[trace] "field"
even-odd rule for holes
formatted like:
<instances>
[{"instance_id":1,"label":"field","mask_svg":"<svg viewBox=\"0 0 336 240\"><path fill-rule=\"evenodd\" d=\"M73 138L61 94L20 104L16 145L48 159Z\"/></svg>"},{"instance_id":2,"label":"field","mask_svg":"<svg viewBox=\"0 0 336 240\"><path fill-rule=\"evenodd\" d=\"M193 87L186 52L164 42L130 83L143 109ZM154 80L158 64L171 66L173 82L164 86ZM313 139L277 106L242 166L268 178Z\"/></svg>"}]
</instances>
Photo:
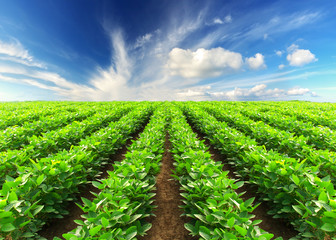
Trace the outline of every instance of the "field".
<instances>
[{"instance_id":1,"label":"field","mask_svg":"<svg viewBox=\"0 0 336 240\"><path fill-rule=\"evenodd\" d=\"M69 240L86 239L156 239L203 239L207 240L226 239L316 239L323 240L336 239L336 133L336 105L330 103L290 102L40 102L0 103L0 240L33 239L65 239Z\"/></svg>"}]
</instances>

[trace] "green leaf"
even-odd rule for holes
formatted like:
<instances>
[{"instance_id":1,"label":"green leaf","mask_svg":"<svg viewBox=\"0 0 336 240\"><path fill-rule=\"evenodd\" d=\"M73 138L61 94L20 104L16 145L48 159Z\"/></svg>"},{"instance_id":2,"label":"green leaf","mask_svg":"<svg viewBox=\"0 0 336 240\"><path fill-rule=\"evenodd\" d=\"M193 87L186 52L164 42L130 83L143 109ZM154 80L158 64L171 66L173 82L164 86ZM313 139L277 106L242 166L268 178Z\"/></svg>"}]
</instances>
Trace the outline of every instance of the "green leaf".
<instances>
[{"instance_id":1,"label":"green leaf","mask_svg":"<svg viewBox=\"0 0 336 240\"><path fill-rule=\"evenodd\" d=\"M26 221L22 223L19 225L21 229L23 227L32 221L33 220L29 220L27 221Z\"/></svg>"},{"instance_id":2,"label":"green leaf","mask_svg":"<svg viewBox=\"0 0 336 240\"><path fill-rule=\"evenodd\" d=\"M211 215L207 215L206 218L206 219L209 223L213 223L213 222L215 219L215 217Z\"/></svg>"},{"instance_id":3,"label":"green leaf","mask_svg":"<svg viewBox=\"0 0 336 240\"><path fill-rule=\"evenodd\" d=\"M195 231L196 229L193 225L189 223L185 223L184 225L187 230L192 233L193 237L194 236L198 233Z\"/></svg>"},{"instance_id":4,"label":"green leaf","mask_svg":"<svg viewBox=\"0 0 336 240\"><path fill-rule=\"evenodd\" d=\"M92 185L97 188L100 189L99 186L103 184L97 181L92 181Z\"/></svg>"},{"instance_id":5,"label":"green leaf","mask_svg":"<svg viewBox=\"0 0 336 240\"><path fill-rule=\"evenodd\" d=\"M44 207L44 205L42 205L38 206L35 210L34 208L33 214L34 216L40 212Z\"/></svg>"},{"instance_id":6,"label":"green leaf","mask_svg":"<svg viewBox=\"0 0 336 240\"><path fill-rule=\"evenodd\" d=\"M325 192L321 192L318 199L319 201L323 201L327 203L328 203L328 197L326 193Z\"/></svg>"},{"instance_id":7,"label":"green leaf","mask_svg":"<svg viewBox=\"0 0 336 240\"><path fill-rule=\"evenodd\" d=\"M227 222L227 223L230 229L231 228L233 227L235 222L235 218L233 217L231 217Z\"/></svg>"},{"instance_id":8,"label":"green leaf","mask_svg":"<svg viewBox=\"0 0 336 240\"><path fill-rule=\"evenodd\" d=\"M8 200L10 203L14 201L17 201L18 199L17 194L15 192L11 192L8 198Z\"/></svg>"},{"instance_id":9,"label":"green leaf","mask_svg":"<svg viewBox=\"0 0 336 240\"><path fill-rule=\"evenodd\" d=\"M238 238L233 234L228 232L227 232L225 232L224 235L224 239L227 240L233 240Z\"/></svg>"},{"instance_id":10,"label":"green leaf","mask_svg":"<svg viewBox=\"0 0 336 240\"><path fill-rule=\"evenodd\" d=\"M122 221L125 223L129 222L130 218L131 218L130 215L126 215L122 216Z\"/></svg>"},{"instance_id":11,"label":"green leaf","mask_svg":"<svg viewBox=\"0 0 336 240\"><path fill-rule=\"evenodd\" d=\"M200 226L199 231L200 236L207 240L210 240L211 238L211 234L210 230L206 227L204 226Z\"/></svg>"},{"instance_id":12,"label":"green leaf","mask_svg":"<svg viewBox=\"0 0 336 240\"><path fill-rule=\"evenodd\" d=\"M37 185L40 185L44 180L44 175L43 174L39 176L36 181Z\"/></svg>"},{"instance_id":13,"label":"green leaf","mask_svg":"<svg viewBox=\"0 0 336 240\"><path fill-rule=\"evenodd\" d=\"M125 239L128 240L130 240L134 238L137 234L137 227L135 226L131 226L133 227L128 228L126 231Z\"/></svg>"},{"instance_id":14,"label":"green leaf","mask_svg":"<svg viewBox=\"0 0 336 240\"><path fill-rule=\"evenodd\" d=\"M244 181L239 181L234 184L238 187L236 188L240 188L244 185Z\"/></svg>"},{"instance_id":15,"label":"green leaf","mask_svg":"<svg viewBox=\"0 0 336 240\"><path fill-rule=\"evenodd\" d=\"M0 212L0 219L4 219L3 218L11 216L13 213L12 212L4 211L5 212Z\"/></svg>"},{"instance_id":16,"label":"green leaf","mask_svg":"<svg viewBox=\"0 0 336 240\"><path fill-rule=\"evenodd\" d=\"M258 239L268 240L272 239L274 236L274 234L268 233L264 234ZM277 238L273 240L283 240L283 238L281 237Z\"/></svg>"},{"instance_id":17,"label":"green leaf","mask_svg":"<svg viewBox=\"0 0 336 240\"><path fill-rule=\"evenodd\" d=\"M76 240L79 238L73 234L71 234L65 233L67 234L64 234L61 236L67 240Z\"/></svg>"},{"instance_id":18,"label":"green leaf","mask_svg":"<svg viewBox=\"0 0 336 240\"><path fill-rule=\"evenodd\" d=\"M336 230L336 228L334 224L329 223L325 223L321 228L322 230L328 232L332 232Z\"/></svg>"},{"instance_id":19,"label":"green leaf","mask_svg":"<svg viewBox=\"0 0 336 240\"><path fill-rule=\"evenodd\" d=\"M294 210L302 216L304 213L304 212L300 207L299 205L294 205L292 206Z\"/></svg>"},{"instance_id":20,"label":"green leaf","mask_svg":"<svg viewBox=\"0 0 336 240\"><path fill-rule=\"evenodd\" d=\"M300 180L296 175L292 174L292 179L295 184L298 185L300 184Z\"/></svg>"},{"instance_id":21,"label":"green leaf","mask_svg":"<svg viewBox=\"0 0 336 240\"><path fill-rule=\"evenodd\" d=\"M9 232L14 230L17 228L11 223L6 223L1 226L1 231L5 232Z\"/></svg>"},{"instance_id":22,"label":"green leaf","mask_svg":"<svg viewBox=\"0 0 336 240\"><path fill-rule=\"evenodd\" d=\"M80 220L74 220L75 223L79 225L84 225L84 221Z\"/></svg>"},{"instance_id":23,"label":"green leaf","mask_svg":"<svg viewBox=\"0 0 336 240\"><path fill-rule=\"evenodd\" d=\"M253 196L252 198L250 198L244 202L244 206L247 207L251 205L255 199Z\"/></svg>"},{"instance_id":24,"label":"green leaf","mask_svg":"<svg viewBox=\"0 0 336 240\"><path fill-rule=\"evenodd\" d=\"M31 232L26 232L20 236L23 238L23 237L26 238L30 238L36 236ZM53 240L55 240L54 238Z\"/></svg>"},{"instance_id":25,"label":"green leaf","mask_svg":"<svg viewBox=\"0 0 336 240\"><path fill-rule=\"evenodd\" d=\"M262 221L263 220L254 220L252 223L253 226L256 225L260 224Z\"/></svg>"},{"instance_id":26,"label":"green leaf","mask_svg":"<svg viewBox=\"0 0 336 240\"><path fill-rule=\"evenodd\" d=\"M101 230L102 226L100 225L97 226L89 230L90 235L93 236L95 235Z\"/></svg>"},{"instance_id":27,"label":"green leaf","mask_svg":"<svg viewBox=\"0 0 336 240\"><path fill-rule=\"evenodd\" d=\"M140 227L141 229L138 228L138 234L142 236L144 236L145 232L147 232L152 226L152 224L151 223L147 223Z\"/></svg>"},{"instance_id":28,"label":"green leaf","mask_svg":"<svg viewBox=\"0 0 336 240\"><path fill-rule=\"evenodd\" d=\"M6 199L2 199L4 200L0 200L0 208L3 208L7 203L6 204Z\"/></svg>"},{"instance_id":29,"label":"green leaf","mask_svg":"<svg viewBox=\"0 0 336 240\"><path fill-rule=\"evenodd\" d=\"M89 207L93 206L92 205L92 202L89 200L83 197L81 199L84 204L85 205Z\"/></svg>"},{"instance_id":30,"label":"green leaf","mask_svg":"<svg viewBox=\"0 0 336 240\"><path fill-rule=\"evenodd\" d=\"M242 236L246 236L247 232L247 230L238 225L235 225L234 227Z\"/></svg>"},{"instance_id":31,"label":"green leaf","mask_svg":"<svg viewBox=\"0 0 336 240\"><path fill-rule=\"evenodd\" d=\"M109 225L109 221L104 217L102 217L101 222L104 228L105 228Z\"/></svg>"}]
</instances>

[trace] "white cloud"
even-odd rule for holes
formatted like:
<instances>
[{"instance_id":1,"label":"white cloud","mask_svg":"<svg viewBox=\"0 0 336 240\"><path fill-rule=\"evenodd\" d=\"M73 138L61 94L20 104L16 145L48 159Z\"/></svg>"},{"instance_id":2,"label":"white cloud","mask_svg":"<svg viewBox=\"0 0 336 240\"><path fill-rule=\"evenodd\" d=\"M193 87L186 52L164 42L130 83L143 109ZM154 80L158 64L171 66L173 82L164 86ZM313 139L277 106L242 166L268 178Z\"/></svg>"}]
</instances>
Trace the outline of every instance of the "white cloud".
<instances>
[{"instance_id":1,"label":"white cloud","mask_svg":"<svg viewBox=\"0 0 336 240\"><path fill-rule=\"evenodd\" d=\"M299 48L300 47L296 44L293 44L287 48L287 52L291 53L292 52L293 52Z\"/></svg>"},{"instance_id":2,"label":"white cloud","mask_svg":"<svg viewBox=\"0 0 336 240\"><path fill-rule=\"evenodd\" d=\"M30 66L42 68L46 67L41 63L35 61L32 55L30 55L29 51L25 49L19 41L15 39L11 42L4 42L0 40L0 59L4 61L9 61L14 62L25 65Z\"/></svg>"},{"instance_id":3,"label":"white cloud","mask_svg":"<svg viewBox=\"0 0 336 240\"><path fill-rule=\"evenodd\" d=\"M0 54L4 54L9 56L16 57L30 61L34 60L33 59L33 58L25 48L24 50L24 48L20 42L16 40L16 41L9 43L7 43L0 41Z\"/></svg>"},{"instance_id":4,"label":"white cloud","mask_svg":"<svg viewBox=\"0 0 336 240\"><path fill-rule=\"evenodd\" d=\"M189 89L185 92L181 92L177 93L179 96L192 97L199 96L203 96L204 94L204 92L198 91L194 91Z\"/></svg>"},{"instance_id":5,"label":"white cloud","mask_svg":"<svg viewBox=\"0 0 336 240\"><path fill-rule=\"evenodd\" d=\"M311 96L314 97L319 97L319 95L315 92L311 92Z\"/></svg>"},{"instance_id":6,"label":"white cloud","mask_svg":"<svg viewBox=\"0 0 336 240\"><path fill-rule=\"evenodd\" d=\"M312 62L316 62L318 60L315 56L315 55L310 52L310 50L302 49L296 49L287 55L287 59L290 65L293 66L302 66L308 64Z\"/></svg>"},{"instance_id":7,"label":"white cloud","mask_svg":"<svg viewBox=\"0 0 336 240\"><path fill-rule=\"evenodd\" d=\"M290 95L303 95L308 93L311 91L307 88L302 88L296 87L294 88L293 88L289 90L288 90L287 94Z\"/></svg>"},{"instance_id":8,"label":"white cloud","mask_svg":"<svg viewBox=\"0 0 336 240\"><path fill-rule=\"evenodd\" d=\"M245 60L250 69L255 70L266 68L266 65L264 61L264 56L262 54L258 53L253 57L247 58Z\"/></svg>"},{"instance_id":9,"label":"white cloud","mask_svg":"<svg viewBox=\"0 0 336 240\"><path fill-rule=\"evenodd\" d=\"M132 75L133 65L132 61L129 57L122 35L121 30L116 32L111 32L111 43L113 47L115 54L112 60L114 64L111 63L111 66L107 69L103 69L99 68L95 76L91 79L90 83L94 88L96 92L95 97L98 100L112 100L123 99L131 93L128 86L128 82Z\"/></svg>"},{"instance_id":10,"label":"white cloud","mask_svg":"<svg viewBox=\"0 0 336 240\"><path fill-rule=\"evenodd\" d=\"M224 22L227 23L231 23L232 22L232 18L231 15L227 15L224 19Z\"/></svg>"},{"instance_id":11,"label":"white cloud","mask_svg":"<svg viewBox=\"0 0 336 240\"><path fill-rule=\"evenodd\" d=\"M213 24L221 24L230 23L232 22L232 18L231 15L227 15L223 20L219 18L218 17L213 19Z\"/></svg>"},{"instance_id":12,"label":"white cloud","mask_svg":"<svg viewBox=\"0 0 336 240\"><path fill-rule=\"evenodd\" d=\"M241 54L224 49L219 47L208 50L201 48L197 49L196 51L186 50L178 48L174 48L169 54L168 68L169 68L171 75L176 76L174 75L181 76L187 78L202 78L215 77L234 71L239 70L242 66L243 63Z\"/></svg>"},{"instance_id":13,"label":"white cloud","mask_svg":"<svg viewBox=\"0 0 336 240\"><path fill-rule=\"evenodd\" d=\"M142 46L150 41L153 36L153 34L149 33L146 34L137 38L134 48L142 47Z\"/></svg>"},{"instance_id":14,"label":"white cloud","mask_svg":"<svg viewBox=\"0 0 336 240\"><path fill-rule=\"evenodd\" d=\"M274 99L281 98L285 99L286 97L301 96L308 94L314 95L315 93L306 88L301 88L297 87L287 90L277 88L271 89L267 89L267 85L263 84L259 84L251 88L238 88L238 87L231 91L213 92L212 93L208 92L209 95L218 100L251 100Z\"/></svg>"},{"instance_id":15,"label":"white cloud","mask_svg":"<svg viewBox=\"0 0 336 240\"><path fill-rule=\"evenodd\" d=\"M277 67L281 70L285 68L285 65L283 64L281 64Z\"/></svg>"},{"instance_id":16,"label":"white cloud","mask_svg":"<svg viewBox=\"0 0 336 240\"><path fill-rule=\"evenodd\" d=\"M224 24L224 22L219 18L215 18L213 21L214 24Z\"/></svg>"},{"instance_id":17,"label":"white cloud","mask_svg":"<svg viewBox=\"0 0 336 240\"><path fill-rule=\"evenodd\" d=\"M283 52L283 51L278 50L277 52L276 50L276 55L280 57L282 56Z\"/></svg>"}]
</instances>

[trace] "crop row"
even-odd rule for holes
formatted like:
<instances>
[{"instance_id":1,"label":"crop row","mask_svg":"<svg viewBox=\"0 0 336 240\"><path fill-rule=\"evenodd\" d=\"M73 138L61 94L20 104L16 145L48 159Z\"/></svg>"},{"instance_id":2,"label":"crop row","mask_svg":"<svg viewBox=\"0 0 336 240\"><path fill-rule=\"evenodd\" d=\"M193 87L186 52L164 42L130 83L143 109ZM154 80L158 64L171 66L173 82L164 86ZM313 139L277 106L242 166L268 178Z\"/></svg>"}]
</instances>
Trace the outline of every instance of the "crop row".
<instances>
[{"instance_id":1,"label":"crop row","mask_svg":"<svg viewBox=\"0 0 336 240\"><path fill-rule=\"evenodd\" d=\"M222 172L223 164L213 161L204 143L197 138L180 110L172 107L172 118L169 130L172 144L172 152L174 156L176 169L175 176L180 183L183 191L182 195L184 199L184 203L183 208L186 216L190 217L193 220L185 226L193 236L200 236L203 240L228 239L271 239L274 235L261 230L257 225L262 221L259 220L250 220L255 216L250 213L257 207L252 205L254 198L243 201L240 194L236 194L235 190L243 185L243 181L236 182L236 180L228 178L227 171Z\"/></svg>"},{"instance_id":2,"label":"crop row","mask_svg":"<svg viewBox=\"0 0 336 240\"><path fill-rule=\"evenodd\" d=\"M28 104L27 108L20 107L17 109L13 108L9 108L8 102L7 104L1 107L0 118L1 119L0 124L0 130L1 130L14 125L20 126L25 123L38 120L41 118L49 116L56 113L57 114L63 111L68 111L70 112L74 110L78 104L74 106L74 103L54 103L48 104L42 103L38 104L36 103L32 103ZM23 103L17 106L22 106Z\"/></svg>"},{"instance_id":3,"label":"crop row","mask_svg":"<svg viewBox=\"0 0 336 240\"><path fill-rule=\"evenodd\" d=\"M319 168L318 176L323 177L330 175L333 183L336 183L336 153L328 150L317 150L307 144L308 139L303 136L296 136L292 133L274 128L260 121L256 122L236 111L236 108L232 108L228 106L224 108L220 108L215 106L203 104L201 106L211 114L216 117L217 120L224 121L231 127L233 127L241 131L255 139L260 145L264 145L269 150L274 150L300 160L305 160L309 164L313 166L318 166Z\"/></svg>"},{"instance_id":4,"label":"crop row","mask_svg":"<svg viewBox=\"0 0 336 240\"><path fill-rule=\"evenodd\" d=\"M10 149L18 149L28 144L31 136L39 136L41 133L60 128L74 121L80 121L88 117L92 116L96 111L88 107L83 109L78 109L79 111L75 113L73 112L64 112L60 115L55 112L51 112L52 116L48 116L42 117L35 121L26 123L21 126L17 126L9 127L4 130L0 133L0 151L4 151Z\"/></svg>"},{"instance_id":5,"label":"crop row","mask_svg":"<svg viewBox=\"0 0 336 240\"><path fill-rule=\"evenodd\" d=\"M316 127L313 123L300 121L294 117L277 114L270 113L266 112L257 112L252 108L245 107L241 107L236 109L236 111L241 111L241 113L256 121L262 121L276 128L286 131L293 132L296 136L304 135L307 139L307 143L318 149L328 149L336 152L336 134L330 128L321 126Z\"/></svg>"},{"instance_id":6,"label":"crop row","mask_svg":"<svg viewBox=\"0 0 336 240\"><path fill-rule=\"evenodd\" d=\"M99 168L106 163L106 161L110 155L115 153L118 148L125 144L126 140L144 124L152 113L154 104L146 103L124 116L117 122L113 122L106 128L104 128L82 140L79 145L72 148L68 151L63 151L49 158L42 158L30 167L26 167L24 172L16 178L7 177L0 191L1 202L0 203L0 238L22 239L33 238L37 238L37 233L46 222L53 218L60 218L68 213L66 209L68 202L73 201L81 185L87 183L89 179L95 177L99 172Z\"/></svg>"},{"instance_id":7,"label":"crop row","mask_svg":"<svg viewBox=\"0 0 336 240\"><path fill-rule=\"evenodd\" d=\"M93 182L94 186L100 189L100 193L96 195L92 202L87 199L82 198L84 205L80 207L86 214L83 215L86 221L78 220L76 221L79 225L76 229L62 236L68 240L92 239L135 239L136 236L143 236L147 230L151 229L151 224L146 222L144 218L150 216L154 207L152 204L153 200L155 187L155 175L159 172L165 140L167 120L168 120L166 106L160 106L153 114L150 121L144 130L128 149L128 151L123 161L114 163L113 170L109 172L109 177L99 182Z\"/></svg>"},{"instance_id":8,"label":"crop row","mask_svg":"<svg viewBox=\"0 0 336 240\"><path fill-rule=\"evenodd\" d=\"M27 166L32 164L39 159L46 157L51 154L54 154L62 150L69 150L71 146L76 145L83 138L108 125L112 121L117 121L124 115L131 110L131 106L125 106L115 107L114 109L101 110L94 115L81 122L75 121L63 128L47 132L40 136L34 136L29 139L30 144L19 150L10 150L0 153L0 187L4 181L6 176L16 177L20 172L24 172Z\"/></svg>"},{"instance_id":9,"label":"crop row","mask_svg":"<svg viewBox=\"0 0 336 240\"><path fill-rule=\"evenodd\" d=\"M267 151L264 147L258 146L257 142L238 131L229 127L225 122L219 122L213 117L201 109L190 104L181 104L184 112L192 123L209 138L210 142L214 145L224 154L228 157L241 176L248 178L250 183L257 186L258 191L265 201L269 201L273 209L269 212L275 217L287 219L300 232L296 239L306 239L310 238L323 239L336 236L336 192L332 183L329 177L320 178L316 175L318 167L311 166L292 158L287 158L271 150Z\"/></svg>"},{"instance_id":10,"label":"crop row","mask_svg":"<svg viewBox=\"0 0 336 240\"><path fill-rule=\"evenodd\" d=\"M310 104L309 107L303 107L302 104L289 105L288 103L279 103L275 105L261 104L249 104L251 103L245 105L255 110L255 112L265 112L273 114L287 115L295 118L298 120L305 122L310 122L314 124L314 126L320 126L320 125L328 127L336 131L336 120L335 122L336 115L335 110L329 109L330 110L320 108L316 109L312 108ZM235 107L239 107L240 104L235 104ZM226 105L231 105L230 103Z\"/></svg>"}]
</instances>

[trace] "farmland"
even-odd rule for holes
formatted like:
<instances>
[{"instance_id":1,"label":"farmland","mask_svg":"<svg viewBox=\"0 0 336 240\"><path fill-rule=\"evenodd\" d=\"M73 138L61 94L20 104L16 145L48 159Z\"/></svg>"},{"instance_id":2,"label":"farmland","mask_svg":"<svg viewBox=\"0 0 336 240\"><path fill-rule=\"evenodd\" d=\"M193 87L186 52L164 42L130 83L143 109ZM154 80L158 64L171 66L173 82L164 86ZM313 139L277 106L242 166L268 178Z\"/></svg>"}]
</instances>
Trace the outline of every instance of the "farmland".
<instances>
[{"instance_id":1,"label":"farmland","mask_svg":"<svg viewBox=\"0 0 336 240\"><path fill-rule=\"evenodd\" d=\"M328 103L292 102L214 102L40 102L0 103L0 239L8 240L25 239L196 239L293 239L336 239L336 105Z\"/></svg>"}]
</instances>

